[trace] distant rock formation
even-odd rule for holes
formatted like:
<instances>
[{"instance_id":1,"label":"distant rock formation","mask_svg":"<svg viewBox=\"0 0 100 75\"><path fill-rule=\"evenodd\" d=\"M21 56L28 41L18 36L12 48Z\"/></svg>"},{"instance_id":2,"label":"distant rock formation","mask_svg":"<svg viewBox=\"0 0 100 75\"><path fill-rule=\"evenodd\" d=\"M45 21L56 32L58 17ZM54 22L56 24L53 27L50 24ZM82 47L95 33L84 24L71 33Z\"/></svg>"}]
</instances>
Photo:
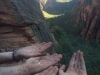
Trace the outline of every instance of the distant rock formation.
<instances>
[{"instance_id":1,"label":"distant rock formation","mask_svg":"<svg viewBox=\"0 0 100 75\"><path fill-rule=\"evenodd\" d=\"M0 0L0 50L3 51L7 51L22 47L33 44L38 42L49 41L53 41L53 38L50 32L47 24L45 20L41 11L39 3L35 0Z\"/></svg>"},{"instance_id":2,"label":"distant rock formation","mask_svg":"<svg viewBox=\"0 0 100 75\"><path fill-rule=\"evenodd\" d=\"M58 2L55 0L37 0L40 4L41 8L44 9L53 8L53 6L56 5L54 4Z\"/></svg>"},{"instance_id":3,"label":"distant rock formation","mask_svg":"<svg viewBox=\"0 0 100 75\"><path fill-rule=\"evenodd\" d=\"M86 38L87 37L89 39L91 39L100 40L100 0L77 0L77 7L79 8L78 13L78 20L79 24L81 22L85 25L82 27L84 27L82 32L83 36L84 34Z\"/></svg>"}]
</instances>

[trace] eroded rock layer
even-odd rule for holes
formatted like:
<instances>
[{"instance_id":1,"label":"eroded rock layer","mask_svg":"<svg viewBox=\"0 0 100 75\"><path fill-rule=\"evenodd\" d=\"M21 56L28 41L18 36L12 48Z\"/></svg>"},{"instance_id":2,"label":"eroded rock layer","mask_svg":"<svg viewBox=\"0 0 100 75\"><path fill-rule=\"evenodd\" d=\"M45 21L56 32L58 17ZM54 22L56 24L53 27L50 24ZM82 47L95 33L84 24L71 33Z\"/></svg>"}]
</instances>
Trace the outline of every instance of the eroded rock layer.
<instances>
[{"instance_id":1,"label":"eroded rock layer","mask_svg":"<svg viewBox=\"0 0 100 75\"><path fill-rule=\"evenodd\" d=\"M0 0L0 50L3 51L7 51L26 46L39 42L46 41L53 41L51 34L49 30L46 22L40 9L40 7L39 3L35 0Z\"/></svg>"},{"instance_id":2,"label":"eroded rock layer","mask_svg":"<svg viewBox=\"0 0 100 75\"><path fill-rule=\"evenodd\" d=\"M100 0L77 0L78 8L79 6L78 20L79 24L81 21L84 25L83 29L82 34L86 36L84 37L90 38L88 39L93 39L100 40Z\"/></svg>"}]
</instances>

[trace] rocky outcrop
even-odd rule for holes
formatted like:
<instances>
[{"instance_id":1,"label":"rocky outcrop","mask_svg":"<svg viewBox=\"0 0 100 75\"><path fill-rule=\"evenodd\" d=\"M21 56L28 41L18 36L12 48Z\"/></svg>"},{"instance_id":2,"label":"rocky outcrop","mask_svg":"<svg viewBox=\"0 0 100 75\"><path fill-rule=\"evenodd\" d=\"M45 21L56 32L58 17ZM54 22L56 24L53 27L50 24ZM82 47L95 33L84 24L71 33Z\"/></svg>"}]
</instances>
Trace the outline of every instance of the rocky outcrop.
<instances>
[{"instance_id":1,"label":"rocky outcrop","mask_svg":"<svg viewBox=\"0 0 100 75\"><path fill-rule=\"evenodd\" d=\"M76 7L79 7L78 13L79 11L78 16L78 21L79 23L83 23L84 27L83 25L83 29L82 34L86 36L84 37L90 38L88 39L93 39L100 40L100 0L77 0L77 2L78 6Z\"/></svg>"},{"instance_id":2,"label":"rocky outcrop","mask_svg":"<svg viewBox=\"0 0 100 75\"><path fill-rule=\"evenodd\" d=\"M22 47L33 44L38 42L49 41L53 41L53 39L46 22L40 9L40 7L39 3L35 0L0 0L0 50L2 51L6 51L13 50L13 49Z\"/></svg>"},{"instance_id":3,"label":"rocky outcrop","mask_svg":"<svg viewBox=\"0 0 100 75\"><path fill-rule=\"evenodd\" d=\"M45 4L46 4L48 0L37 0L38 4L39 2L40 4L41 9L45 8Z\"/></svg>"}]
</instances>

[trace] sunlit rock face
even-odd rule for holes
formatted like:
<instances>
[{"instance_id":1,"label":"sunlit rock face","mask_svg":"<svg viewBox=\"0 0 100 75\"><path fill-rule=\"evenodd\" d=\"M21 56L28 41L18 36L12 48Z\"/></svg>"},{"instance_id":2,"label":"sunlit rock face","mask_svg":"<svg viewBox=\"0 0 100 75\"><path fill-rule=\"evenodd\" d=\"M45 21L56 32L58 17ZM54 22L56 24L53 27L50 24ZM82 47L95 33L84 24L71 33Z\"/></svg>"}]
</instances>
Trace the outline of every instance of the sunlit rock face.
<instances>
[{"instance_id":1,"label":"sunlit rock face","mask_svg":"<svg viewBox=\"0 0 100 75\"><path fill-rule=\"evenodd\" d=\"M79 13L78 16L78 20L79 24L81 22L84 24L82 34L86 36L84 37L90 38L88 39L93 39L100 40L100 0L77 0L77 4L78 6L76 7L80 7Z\"/></svg>"},{"instance_id":2,"label":"sunlit rock face","mask_svg":"<svg viewBox=\"0 0 100 75\"><path fill-rule=\"evenodd\" d=\"M47 3L48 0L37 0L38 3L40 3L41 10L42 9L44 8L46 3Z\"/></svg>"},{"instance_id":3,"label":"sunlit rock face","mask_svg":"<svg viewBox=\"0 0 100 75\"><path fill-rule=\"evenodd\" d=\"M40 9L40 5L39 5L38 1L34 0L0 0L0 50L3 51L7 51L22 47L30 45L38 42L49 41L53 41L51 34L48 28L48 26L46 22Z\"/></svg>"}]
</instances>

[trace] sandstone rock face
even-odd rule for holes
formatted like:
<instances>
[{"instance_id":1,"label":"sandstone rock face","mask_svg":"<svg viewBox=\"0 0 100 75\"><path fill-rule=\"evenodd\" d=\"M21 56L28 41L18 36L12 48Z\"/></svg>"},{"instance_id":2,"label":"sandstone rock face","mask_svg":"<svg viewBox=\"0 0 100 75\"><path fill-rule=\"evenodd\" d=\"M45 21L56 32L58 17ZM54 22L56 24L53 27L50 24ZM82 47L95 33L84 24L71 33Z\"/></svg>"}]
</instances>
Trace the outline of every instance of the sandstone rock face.
<instances>
[{"instance_id":1,"label":"sandstone rock face","mask_svg":"<svg viewBox=\"0 0 100 75\"><path fill-rule=\"evenodd\" d=\"M40 7L39 3L35 0L0 0L0 50L3 51L7 51L22 47L30 45L38 42L49 41L53 41L52 36L49 30L46 22L40 9Z\"/></svg>"},{"instance_id":2,"label":"sandstone rock face","mask_svg":"<svg viewBox=\"0 0 100 75\"><path fill-rule=\"evenodd\" d=\"M37 0L38 3L40 3L41 10L42 9L44 8L46 3L47 3L48 0Z\"/></svg>"},{"instance_id":3,"label":"sandstone rock face","mask_svg":"<svg viewBox=\"0 0 100 75\"><path fill-rule=\"evenodd\" d=\"M90 39L93 39L100 40L100 0L77 0L78 7L80 7L80 9L78 14L79 18L78 16L78 22L83 22L84 26L82 33L84 35L86 35L84 36Z\"/></svg>"}]
</instances>

